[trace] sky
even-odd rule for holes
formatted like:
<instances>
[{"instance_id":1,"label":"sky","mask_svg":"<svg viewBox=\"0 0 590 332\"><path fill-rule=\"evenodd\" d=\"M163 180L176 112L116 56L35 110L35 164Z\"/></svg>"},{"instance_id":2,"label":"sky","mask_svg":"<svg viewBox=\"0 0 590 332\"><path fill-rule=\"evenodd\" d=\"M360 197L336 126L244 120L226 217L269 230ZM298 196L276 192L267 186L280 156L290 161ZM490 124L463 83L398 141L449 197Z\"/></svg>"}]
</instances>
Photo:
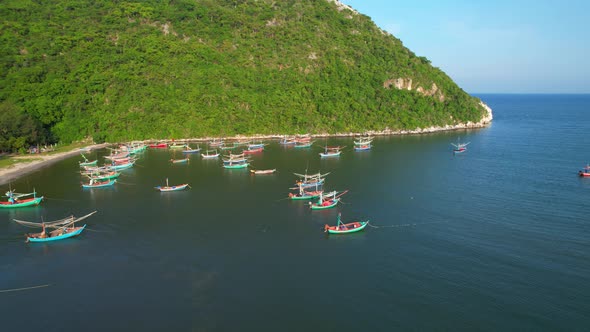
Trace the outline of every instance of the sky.
<instances>
[{"instance_id":1,"label":"sky","mask_svg":"<svg viewBox=\"0 0 590 332\"><path fill-rule=\"evenodd\" d=\"M468 93L590 93L590 0L535 0L497 0L493 1L439 0L404 1L394 0L340 0L362 14L369 16L377 25L402 41L405 46L419 56L424 56L430 60L433 66L440 68Z\"/></svg>"}]
</instances>

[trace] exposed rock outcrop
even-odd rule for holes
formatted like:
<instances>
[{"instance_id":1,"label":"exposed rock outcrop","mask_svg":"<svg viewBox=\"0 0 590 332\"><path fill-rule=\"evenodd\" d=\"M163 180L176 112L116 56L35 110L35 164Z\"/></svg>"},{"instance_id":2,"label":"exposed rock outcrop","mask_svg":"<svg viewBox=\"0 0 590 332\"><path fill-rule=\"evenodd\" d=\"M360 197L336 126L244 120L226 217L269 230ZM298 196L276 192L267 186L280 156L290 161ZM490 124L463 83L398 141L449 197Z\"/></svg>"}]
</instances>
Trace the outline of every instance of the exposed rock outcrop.
<instances>
[{"instance_id":1,"label":"exposed rock outcrop","mask_svg":"<svg viewBox=\"0 0 590 332\"><path fill-rule=\"evenodd\" d=\"M406 90L410 91L413 90L413 80L410 78L397 78L395 79L390 79L384 82L383 85L384 88L389 89L393 87L400 90ZM431 88L427 90L421 86L418 85L415 89L416 92L420 93L425 96L432 96L436 98L441 102L445 100L445 96L435 83L432 83Z\"/></svg>"}]
</instances>

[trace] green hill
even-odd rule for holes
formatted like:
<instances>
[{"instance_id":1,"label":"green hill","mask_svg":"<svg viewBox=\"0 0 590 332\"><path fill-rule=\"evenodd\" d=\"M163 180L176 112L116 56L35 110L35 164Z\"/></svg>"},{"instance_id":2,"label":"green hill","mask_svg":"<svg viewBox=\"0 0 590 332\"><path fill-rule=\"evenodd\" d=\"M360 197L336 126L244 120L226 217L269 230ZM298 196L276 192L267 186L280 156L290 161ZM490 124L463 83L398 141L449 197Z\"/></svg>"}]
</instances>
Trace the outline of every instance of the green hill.
<instances>
[{"instance_id":1,"label":"green hill","mask_svg":"<svg viewBox=\"0 0 590 332\"><path fill-rule=\"evenodd\" d=\"M359 132L370 130L407 129L479 120L485 112L477 99L466 94L440 69L432 67L426 58L417 56L402 45L401 41L377 27L368 17L326 0L218 0L124 1L78 0L64 1L6 0L0 3L1 26L0 71L0 150L16 149L31 143L76 140L91 136L97 141L118 141L135 139L264 134Z\"/></svg>"}]
</instances>

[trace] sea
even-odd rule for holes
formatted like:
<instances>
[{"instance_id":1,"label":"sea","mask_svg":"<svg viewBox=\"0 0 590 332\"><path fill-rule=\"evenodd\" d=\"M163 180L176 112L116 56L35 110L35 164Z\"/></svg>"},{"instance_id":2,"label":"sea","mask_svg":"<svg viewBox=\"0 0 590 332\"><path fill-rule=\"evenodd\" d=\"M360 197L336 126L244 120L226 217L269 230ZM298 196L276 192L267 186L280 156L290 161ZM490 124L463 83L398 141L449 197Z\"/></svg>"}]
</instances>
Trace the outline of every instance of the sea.
<instances>
[{"instance_id":1,"label":"sea","mask_svg":"<svg viewBox=\"0 0 590 332\"><path fill-rule=\"evenodd\" d=\"M224 170L219 160L204 160L192 154L188 164L172 164L169 160L183 158L181 151L153 148L141 154L134 168L125 170L112 188L82 189L80 183L85 180L78 174L80 157L68 158L9 184L18 192L35 191L46 199L37 207L0 211L0 330L5 331L562 331L588 331L590 327L590 178L580 178L577 172L590 162L590 95L484 94L478 96L494 110L494 122L487 128L416 135L376 137L371 151L354 152L352 137L318 138L310 149L296 149L268 140L264 152L251 156L251 169L278 169L274 175L251 175L247 169ZM337 208L312 212L307 201L292 201L287 198L298 177L293 173L318 173L328 173L324 190L348 191ZM25 243L23 233L36 231L19 225L13 219L41 222L82 215L98 212L84 221L88 228L78 237L51 243ZM336 224L339 213L343 221L369 220L368 228L350 235L327 235L323 226ZM188 191L162 193L153 189L169 180L170 185L189 183ZM320 158L319 153L326 146L346 146L339 158ZM466 152L454 155L451 143L468 143ZM89 153L87 157L103 163L106 149Z\"/></svg>"}]
</instances>

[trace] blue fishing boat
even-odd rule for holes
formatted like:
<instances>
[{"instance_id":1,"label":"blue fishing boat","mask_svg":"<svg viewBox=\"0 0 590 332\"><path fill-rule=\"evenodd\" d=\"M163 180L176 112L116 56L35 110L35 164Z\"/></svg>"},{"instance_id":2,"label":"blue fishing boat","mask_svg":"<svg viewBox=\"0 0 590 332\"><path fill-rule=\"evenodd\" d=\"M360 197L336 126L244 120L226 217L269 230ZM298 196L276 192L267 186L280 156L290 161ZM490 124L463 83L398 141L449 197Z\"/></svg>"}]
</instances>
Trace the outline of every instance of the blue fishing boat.
<instances>
[{"instance_id":1,"label":"blue fishing boat","mask_svg":"<svg viewBox=\"0 0 590 332\"><path fill-rule=\"evenodd\" d=\"M16 222L27 227L42 228L41 233L35 233L25 234L26 238L26 242L48 242L70 238L78 235L86 228L86 224L80 227L76 227L75 223L85 219L96 213L97 210L82 217L78 217L70 216L60 220L49 222L40 222L42 223L31 222L13 219ZM54 229L51 231L47 232L47 229Z\"/></svg>"},{"instance_id":2,"label":"blue fishing boat","mask_svg":"<svg viewBox=\"0 0 590 332\"><path fill-rule=\"evenodd\" d=\"M373 138L371 137L360 137L358 141L354 141L354 150L357 151L364 151L369 150L372 148L372 144Z\"/></svg>"},{"instance_id":3,"label":"blue fishing boat","mask_svg":"<svg viewBox=\"0 0 590 332\"><path fill-rule=\"evenodd\" d=\"M118 180L114 179L100 180L96 180L95 178L91 178L88 184L82 184L83 189L84 188L95 188L108 187L114 185L114 183Z\"/></svg>"}]
</instances>

